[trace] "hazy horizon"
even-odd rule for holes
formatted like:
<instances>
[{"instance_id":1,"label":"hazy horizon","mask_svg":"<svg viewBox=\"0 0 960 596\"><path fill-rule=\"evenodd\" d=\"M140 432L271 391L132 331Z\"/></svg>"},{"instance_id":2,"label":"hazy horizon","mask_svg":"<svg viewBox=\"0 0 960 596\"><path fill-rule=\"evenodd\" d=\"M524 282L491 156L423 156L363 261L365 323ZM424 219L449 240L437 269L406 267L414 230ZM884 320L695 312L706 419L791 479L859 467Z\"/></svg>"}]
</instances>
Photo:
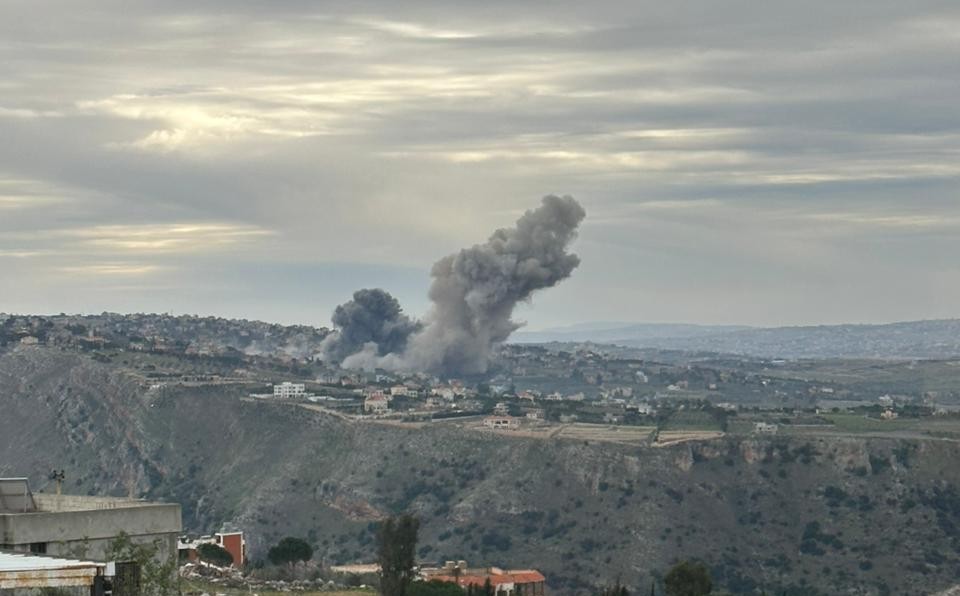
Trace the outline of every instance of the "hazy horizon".
<instances>
[{"instance_id":1,"label":"hazy horizon","mask_svg":"<svg viewBox=\"0 0 960 596\"><path fill-rule=\"evenodd\" d=\"M920 322L948 320L960 320L960 316L939 318L869 321L852 321L828 323L813 322L784 325L754 325L731 323L708 323L693 321L677 321L673 320L601 321L585 320L540 327L532 327L525 324L513 334L550 332L615 330L622 327L639 326L682 326L705 327L723 327L751 329L856 325L861 326L878 326ZM213 312L137 311L120 311L104 310L100 311L48 312L0 311L0 314L19 316L39 316L44 317L67 316L98 316L106 313L120 315L166 315L176 317L183 316L204 318L209 317L233 320L244 320L289 326L303 325L307 326L333 328L329 321L314 322L295 320L277 320L246 316L236 316ZM522 323L522 319L517 320Z\"/></svg>"}]
</instances>

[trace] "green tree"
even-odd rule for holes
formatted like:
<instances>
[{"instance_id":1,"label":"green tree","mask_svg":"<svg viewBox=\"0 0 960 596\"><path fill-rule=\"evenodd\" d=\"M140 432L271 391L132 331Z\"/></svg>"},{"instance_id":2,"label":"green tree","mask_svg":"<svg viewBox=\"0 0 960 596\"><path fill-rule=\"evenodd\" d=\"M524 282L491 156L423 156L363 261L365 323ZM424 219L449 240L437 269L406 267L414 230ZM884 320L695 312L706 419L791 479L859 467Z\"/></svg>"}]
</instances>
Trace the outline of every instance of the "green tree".
<instances>
[{"instance_id":1,"label":"green tree","mask_svg":"<svg viewBox=\"0 0 960 596\"><path fill-rule=\"evenodd\" d=\"M612 585L601 587L596 596L629 596L629 592L627 588L621 584L619 579Z\"/></svg>"},{"instance_id":2,"label":"green tree","mask_svg":"<svg viewBox=\"0 0 960 596\"><path fill-rule=\"evenodd\" d=\"M383 596L406 596L408 588L413 577L413 573L419 524L419 519L407 513L399 516L388 518L381 523L377 534L378 560L380 567L380 591Z\"/></svg>"},{"instance_id":3,"label":"green tree","mask_svg":"<svg viewBox=\"0 0 960 596\"><path fill-rule=\"evenodd\" d=\"M704 564L698 562L682 561L670 569L664 579L667 596L704 596L710 594L713 587L709 572Z\"/></svg>"},{"instance_id":4,"label":"green tree","mask_svg":"<svg viewBox=\"0 0 960 596\"><path fill-rule=\"evenodd\" d=\"M291 537L286 537L280 540L278 544L268 550L267 558L275 565L287 564L291 565L301 561L307 561L311 559L313 555L313 549L307 542L299 538Z\"/></svg>"},{"instance_id":5,"label":"green tree","mask_svg":"<svg viewBox=\"0 0 960 596\"><path fill-rule=\"evenodd\" d=\"M216 544L208 543L203 543L197 549L197 553L201 561L206 562L221 567L226 567L234 564L233 556L224 548Z\"/></svg>"},{"instance_id":6,"label":"green tree","mask_svg":"<svg viewBox=\"0 0 960 596\"><path fill-rule=\"evenodd\" d=\"M122 532L108 544L105 553L105 559L109 561L136 563L140 569L141 596L169 596L179 594L176 557L169 555L162 540L156 540L150 543L142 544L133 542L126 532Z\"/></svg>"},{"instance_id":7,"label":"green tree","mask_svg":"<svg viewBox=\"0 0 960 596\"><path fill-rule=\"evenodd\" d=\"M412 581L407 588L406 596L466 596L465 590L455 583L435 580L429 581Z\"/></svg>"}]
</instances>

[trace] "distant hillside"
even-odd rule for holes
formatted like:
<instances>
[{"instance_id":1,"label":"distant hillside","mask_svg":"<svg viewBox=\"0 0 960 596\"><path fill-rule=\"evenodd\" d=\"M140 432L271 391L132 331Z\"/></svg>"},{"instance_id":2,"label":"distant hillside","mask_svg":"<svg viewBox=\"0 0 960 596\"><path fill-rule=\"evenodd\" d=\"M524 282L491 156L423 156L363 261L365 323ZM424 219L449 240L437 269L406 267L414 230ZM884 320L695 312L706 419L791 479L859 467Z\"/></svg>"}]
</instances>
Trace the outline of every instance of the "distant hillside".
<instances>
[{"instance_id":1,"label":"distant hillside","mask_svg":"<svg viewBox=\"0 0 960 596\"><path fill-rule=\"evenodd\" d=\"M649 340L628 339L619 343L633 347L654 347L666 349L728 353L770 358L944 358L960 355L960 319L949 319L873 325L842 325L748 329L691 337L678 337Z\"/></svg>"},{"instance_id":2,"label":"distant hillside","mask_svg":"<svg viewBox=\"0 0 960 596\"><path fill-rule=\"evenodd\" d=\"M82 350L109 347L143 351L214 356L268 356L288 359L313 357L330 330L301 325L287 326L262 322L186 315L148 314L119 314L106 312L98 315L13 315L0 313L0 348L21 342L35 342L43 345Z\"/></svg>"},{"instance_id":3,"label":"distant hillside","mask_svg":"<svg viewBox=\"0 0 960 596\"><path fill-rule=\"evenodd\" d=\"M510 340L519 343L582 342L610 343L629 347L736 354L762 358L815 358L922 359L956 357L960 354L960 318L870 325L844 325L762 328L656 324L627 326L566 328L536 333L517 333Z\"/></svg>"},{"instance_id":4,"label":"distant hillside","mask_svg":"<svg viewBox=\"0 0 960 596\"><path fill-rule=\"evenodd\" d=\"M19 347L0 356L0 475L29 475L35 488L50 490L47 470L65 468L67 493L135 494L182 503L186 529L196 532L213 530L230 521L247 531L254 560L283 535L302 536L315 546L317 559L327 564L374 559L375 522L388 514L410 509L424 520L418 559L431 562L464 558L475 565L534 566L545 572L553 595L591 594L595 586L619 579L640 595L679 558L698 558L708 563L719 586L736 594L787 594L791 596L926 594L954 585L960 565L960 466L960 444L953 440L838 437L739 436L660 448L466 431L440 422L418 428L345 421L290 405L243 401L244 390L227 387L146 388L117 364L97 361L85 354L41 347Z\"/></svg>"},{"instance_id":5,"label":"distant hillside","mask_svg":"<svg viewBox=\"0 0 960 596\"><path fill-rule=\"evenodd\" d=\"M621 343L629 341L646 343L652 346L663 340L704 337L720 333L751 329L745 326L715 326L687 324L586 323L582 324L537 331L520 331L512 335L510 339L512 343L584 342L609 343Z\"/></svg>"}]
</instances>

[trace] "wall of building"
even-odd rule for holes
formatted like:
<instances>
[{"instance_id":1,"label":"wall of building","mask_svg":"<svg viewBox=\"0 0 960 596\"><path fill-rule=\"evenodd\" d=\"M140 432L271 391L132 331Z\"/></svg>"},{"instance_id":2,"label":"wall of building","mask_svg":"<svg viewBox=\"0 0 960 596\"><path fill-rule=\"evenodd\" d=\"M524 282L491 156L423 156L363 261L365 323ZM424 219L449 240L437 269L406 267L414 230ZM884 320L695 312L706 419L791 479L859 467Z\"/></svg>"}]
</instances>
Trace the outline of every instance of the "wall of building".
<instances>
[{"instance_id":1,"label":"wall of building","mask_svg":"<svg viewBox=\"0 0 960 596\"><path fill-rule=\"evenodd\" d=\"M32 545L44 545L47 554L69 556L103 560L109 544L123 532L136 544L148 544L158 541L161 547L157 559L164 561L177 556L177 538L182 530L180 505L115 500L119 505L110 508L109 500L87 501L88 506L102 505L101 509L82 509L84 497L71 497L60 501L59 510L20 514L0 514L0 549L29 551Z\"/></svg>"}]
</instances>

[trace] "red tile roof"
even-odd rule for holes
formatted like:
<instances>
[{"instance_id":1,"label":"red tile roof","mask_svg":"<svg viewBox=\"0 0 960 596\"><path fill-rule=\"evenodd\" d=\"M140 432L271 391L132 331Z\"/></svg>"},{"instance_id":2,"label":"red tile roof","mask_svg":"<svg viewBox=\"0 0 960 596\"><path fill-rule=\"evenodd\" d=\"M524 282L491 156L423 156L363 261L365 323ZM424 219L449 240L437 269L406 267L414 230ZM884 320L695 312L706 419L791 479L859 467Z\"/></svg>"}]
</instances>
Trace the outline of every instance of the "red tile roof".
<instances>
[{"instance_id":1,"label":"red tile roof","mask_svg":"<svg viewBox=\"0 0 960 596\"><path fill-rule=\"evenodd\" d=\"M475 574L461 575L458 577L451 575L437 575L429 577L430 580L436 580L453 583L458 583L462 586L471 585L483 586L489 578L491 585L495 586L507 583L524 584L531 583L544 582L545 578L541 573L535 570L511 570L501 574Z\"/></svg>"}]
</instances>

